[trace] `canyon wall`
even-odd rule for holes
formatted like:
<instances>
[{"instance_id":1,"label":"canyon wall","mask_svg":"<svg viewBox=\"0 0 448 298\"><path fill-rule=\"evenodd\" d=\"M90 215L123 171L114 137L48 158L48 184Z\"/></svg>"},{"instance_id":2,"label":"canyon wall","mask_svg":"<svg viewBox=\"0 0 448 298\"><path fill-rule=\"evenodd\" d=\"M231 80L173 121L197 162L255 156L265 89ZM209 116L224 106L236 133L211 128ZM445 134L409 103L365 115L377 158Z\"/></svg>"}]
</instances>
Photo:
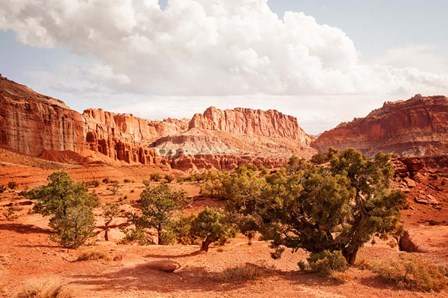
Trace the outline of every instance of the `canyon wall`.
<instances>
[{"instance_id":1,"label":"canyon wall","mask_svg":"<svg viewBox=\"0 0 448 298\"><path fill-rule=\"evenodd\" d=\"M243 108L237 108L230 110L221 110L210 106L203 114L195 114L188 125L190 129L196 128L219 131L236 134L253 135L271 137L286 138L299 141L300 143L308 145L312 139L299 127L296 117L285 115L275 110L268 110L266 111Z\"/></svg>"},{"instance_id":2,"label":"canyon wall","mask_svg":"<svg viewBox=\"0 0 448 298\"><path fill-rule=\"evenodd\" d=\"M398 156L426 156L445 155L448 151L448 98L443 96L435 96L425 97L418 95L406 101L386 102L382 108L373 111L367 116L347 123L343 123L331 130L325 132L311 145L324 154L331 147L342 150L349 147L353 147L369 155L382 151L394 154Z\"/></svg>"},{"instance_id":3,"label":"canyon wall","mask_svg":"<svg viewBox=\"0 0 448 298\"><path fill-rule=\"evenodd\" d=\"M71 156L73 162L86 162L86 157L99 157L89 152L97 152L111 159L131 163L169 166L180 169L231 169L242 163L254 162L259 164L276 165L285 160L293 154L309 157L315 152L309 146L311 139L298 125L296 118L288 116L274 110L264 111L238 108L234 110L221 110L211 107L202 114L197 114L190 120L167 119L162 121L150 121L136 117L130 114L118 114L104 111L100 109L88 109L81 114L68 108L63 102L40 94L0 76L0 146L20 153L57 161L68 160L57 155ZM78 159L72 153L79 155Z\"/></svg>"}]
</instances>

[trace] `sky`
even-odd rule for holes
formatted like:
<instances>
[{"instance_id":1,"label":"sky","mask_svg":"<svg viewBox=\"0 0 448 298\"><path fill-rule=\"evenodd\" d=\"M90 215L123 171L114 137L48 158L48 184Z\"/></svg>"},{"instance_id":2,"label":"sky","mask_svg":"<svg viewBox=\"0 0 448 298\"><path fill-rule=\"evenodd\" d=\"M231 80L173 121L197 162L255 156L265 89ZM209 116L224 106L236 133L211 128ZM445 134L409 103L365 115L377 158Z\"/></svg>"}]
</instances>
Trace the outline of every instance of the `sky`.
<instances>
[{"instance_id":1,"label":"sky","mask_svg":"<svg viewBox=\"0 0 448 298\"><path fill-rule=\"evenodd\" d=\"M0 74L40 92L62 100L73 109L81 112L87 108L97 108L136 115L148 119L162 119L168 117L188 118L210 106L221 108L246 107L260 109L275 109L298 118L299 123L309 134L318 134L354 117L363 117L386 101L407 99L418 93L425 95L448 95L448 18L444 15L448 9L448 0L377 0L373 1L353 0L110 0L1 0L0 5Z\"/></svg>"}]
</instances>

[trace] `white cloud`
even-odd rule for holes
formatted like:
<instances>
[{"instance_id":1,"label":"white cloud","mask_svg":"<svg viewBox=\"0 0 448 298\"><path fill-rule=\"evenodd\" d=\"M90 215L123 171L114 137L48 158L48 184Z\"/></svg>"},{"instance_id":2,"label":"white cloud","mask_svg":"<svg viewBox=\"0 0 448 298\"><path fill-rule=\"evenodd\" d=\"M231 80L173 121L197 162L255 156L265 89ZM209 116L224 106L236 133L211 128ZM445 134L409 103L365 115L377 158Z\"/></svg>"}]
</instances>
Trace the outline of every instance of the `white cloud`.
<instances>
[{"instance_id":1,"label":"white cloud","mask_svg":"<svg viewBox=\"0 0 448 298\"><path fill-rule=\"evenodd\" d=\"M340 29L317 23L315 19L302 13L290 12L279 18L269 7L266 0L171 0L163 11L156 0L1 0L0 5L0 30L14 30L22 43L33 46L48 47L66 47L78 54L96 58L97 63L81 68L69 63L50 78L48 84L53 84L61 90L72 90L89 96L93 94L119 92L126 98L133 94L168 107L174 106L159 100L165 98L176 103L181 100L191 101L193 96L205 100L205 95L217 102L220 97L251 101L251 106L257 106L253 99L261 95L271 95L270 99L282 98L288 110L294 104L297 110L306 103L311 108L313 100L308 103L302 98L317 95L329 100L318 107L314 100L315 109L328 109L328 101L344 102L343 98L357 98L360 102L365 96L382 97L388 95L411 95L415 93L446 93L448 86L447 68L440 68L438 72L424 66L425 61L438 62L427 55L426 49L402 49L389 52L383 58L367 63L362 61L351 39ZM310 123L316 121L308 117Z\"/></svg>"}]
</instances>

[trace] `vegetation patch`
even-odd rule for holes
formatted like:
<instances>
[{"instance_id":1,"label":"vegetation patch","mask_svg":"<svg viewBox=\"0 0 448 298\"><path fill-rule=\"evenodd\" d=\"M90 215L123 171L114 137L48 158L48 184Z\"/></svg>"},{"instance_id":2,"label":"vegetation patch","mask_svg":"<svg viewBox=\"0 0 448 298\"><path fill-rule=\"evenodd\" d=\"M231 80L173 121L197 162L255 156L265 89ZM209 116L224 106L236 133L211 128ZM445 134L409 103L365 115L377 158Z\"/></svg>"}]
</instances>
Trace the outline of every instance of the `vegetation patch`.
<instances>
[{"instance_id":1,"label":"vegetation patch","mask_svg":"<svg viewBox=\"0 0 448 298\"><path fill-rule=\"evenodd\" d=\"M74 297L73 292L67 285L67 282L57 277L49 277L41 279L35 279L27 281L23 288L14 296L17 298L69 298Z\"/></svg>"},{"instance_id":2,"label":"vegetation patch","mask_svg":"<svg viewBox=\"0 0 448 298\"><path fill-rule=\"evenodd\" d=\"M372 265L372 270L384 279L397 285L398 287L412 290L425 291L440 291L446 287L448 280L448 271L446 267L438 266L426 260L420 256L411 254L401 254L398 258L390 259L385 261L374 263Z\"/></svg>"},{"instance_id":3,"label":"vegetation patch","mask_svg":"<svg viewBox=\"0 0 448 298\"><path fill-rule=\"evenodd\" d=\"M235 282L251 280L257 279L263 275L264 271L263 269L257 266L250 264L245 264L245 265L232 268L228 268L222 271L219 276L219 280L227 282Z\"/></svg>"},{"instance_id":4,"label":"vegetation patch","mask_svg":"<svg viewBox=\"0 0 448 298\"><path fill-rule=\"evenodd\" d=\"M98 260L102 259L104 260L108 260L110 259L107 254L106 254L102 252L91 250L87 251L81 252L77 259L77 261L83 261Z\"/></svg>"}]
</instances>

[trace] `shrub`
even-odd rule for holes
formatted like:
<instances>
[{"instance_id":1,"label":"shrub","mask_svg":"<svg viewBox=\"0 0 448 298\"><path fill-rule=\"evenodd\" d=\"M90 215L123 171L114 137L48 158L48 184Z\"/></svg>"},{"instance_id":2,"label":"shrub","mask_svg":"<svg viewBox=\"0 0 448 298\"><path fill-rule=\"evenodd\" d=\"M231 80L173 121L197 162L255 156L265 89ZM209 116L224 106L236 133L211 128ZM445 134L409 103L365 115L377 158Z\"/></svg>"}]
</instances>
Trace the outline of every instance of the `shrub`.
<instances>
[{"instance_id":1,"label":"shrub","mask_svg":"<svg viewBox=\"0 0 448 298\"><path fill-rule=\"evenodd\" d=\"M109 226L115 217L119 216L120 212L120 208L117 204L107 203L107 204L103 206L103 213L102 213L104 220L105 240L105 241L109 241L109 236L108 238L110 228Z\"/></svg>"},{"instance_id":2,"label":"shrub","mask_svg":"<svg viewBox=\"0 0 448 298\"><path fill-rule=\"evenodd\" d=\"M133 181L130 179L124 179L123 182L126 183L130 183Z\"/></svg>"},{"instance_id":3,"label":"shrub","mask_svg":"<svg viewBox=\"0 0 448 298\"><path fill-rule=\"evenodd\" d=\"M153 243L153 242L146 230L142 228L137 227L135 228L121 228L121 230L125 235L125 237L118 242L121 244L132 244L136 243L139 245L148 245Z\"/></svg>"},{"instance_id":4,"label":"shrub","mask_svg":"<svg viewBox=\"0 0 448 298\"><path fill-rule=\"evenodd\" d=\"M148 180L155 182L160 182L158 181L162 180L162 175L159 173L152 173L154 174L150 174L150 179Z\"/></svg>"},{"instance_id":5,"label":"shrub","mask_svg":"<svg viewBox=\"0 0 448 298\"><path fill-rule=\"evenodd\" d=\"M257 266L249 264L245 264L244 266L239 266L232 268L228 268L222 271L219 276L219 279L226 282L231 282L251 280L259 278L262 274L263 273L261 269Z\"/></svg>"},{"instance_id":6,"label":"shrub","mask_svg":"<svg viewBox=\"0 0 448 298\"><path fill-rule=\"evenodd\" d=\"M3 185L0 185L0 193L3 193L6 189L7 188Z\"/></svg>"},{"instance_id":7,"label":"shrub","mask_svg":"<svg viewBox=\"0 0 448 298\"><path fill-rule=\"evenodd\" d=\"M311 270L315 272L320 275L330 275L333 271L337 271L341 272L347 270L347 263L341 251L331 251L325 250L318 253L312 253L308 259L307 258Z\"/></svg>"},{"instance_id":8,"label":"shrub","mask_svg":"<svg viewBox=\"0 0 448 298\"><path fill-rule=\"evenodd\" d=\"M77 259L77 261L81 261L98 260L100 259L109 260L109 258L105 253L97 251L89 250L91 251L85 251L80 254Z\"/></svg>"},{"instance_id":9,"label":"shrub","mask_svg":"<svg viewBox=\"0 0 448 298\"><path fill-rule=\"evenodd\" d=\"M12 205L11 205L3 212L3 216L4 216L6 220L10 221L14 221L15 220L19 217L17 213L16 215L16 211L19 211Z\"/></svg>"},{"instance_id":10,"label":"shrub","mask_svg":"<svg viewBox=\"0 0 448 298\"><path fill-rule=\"evenodd\" d=\"M390 281L400 287L412 290L425 291L440 291L446 287L447 281L447 273L446 268L439 267L418 256L414 255L402 254L397 258L372 264L372 271L373 271L386 280Z\"/></svg>"},{"instance_id":11,"label":"shrub","mask_svg":"<svg viewBox=\"0 0 448 298\"><path fill-rule=\"evenodd\" d=\"M96 180L94 180L86 182L86 186L88 187L92 187L94 188L99 187L100 183L101 185L100 181Z\"/></svg>"},{"instance_id":12,"label":"shrub","mask_svg":"<svg viewBox=\"0 0 448 298\"><path fill-rule=\"evenodd\" d=\"M220 211L220 210L207 207L202 211L192 220L190 232L191 236L201 240L202 242L201 247L201 251L207 252L211 243L215 242L219 242L224 243L230 237L235 236L235 228L231 221L230 217Z\"/></svg>"},{"instance_id":13,"label":"shrub","mask_svg":"<svg viewBox=\"0 0 448 298\"><path fill-rule=\"evenodd\" d=\"M17 298L69 298L73 297L73 291L67 287L67 282L59 278L55 277L46 277L48 278L28 280L25 285L16 295Z\"/></svg>"},{"instance_id":14,"label":"shrub","mask_svg":"<svg viewBox=\"0 0 448 298\"><path fill-rule=\"evenodd\" d=\"M15 182L8 182L7 187L12 190L12 189L16 189L17 187L17 183Z\"/></svg>"},{"instance_id":15,"label":"shrub","mask_svg":"<svg viewBox=\"0 0 448 298\"><path fill-rule=\"evenodd\" d=\"M85 184L73 182L67 173L63 172L55 172L48 177L49 182L47 185L36 188L25 194L30 199L37 201L33 208L34 211L50 218L49 226L55 230L55 234L51 236L59 241L63 247L76 248L83 244L87 239L93 235L95 224L93 213L93 208L97 206L98 200L96 196L88 192Z\"/></svg>"},{"instance_id":16,"label":"shrub","mask_svg":"<svg viewBox=\"0 0 448 298\"><path fill-rule=\"evenodd\" d=\"M175 180L175 176L170 174L166 174L164 178L167 183L170 183Z\"/></svg>"}]
</instances>

